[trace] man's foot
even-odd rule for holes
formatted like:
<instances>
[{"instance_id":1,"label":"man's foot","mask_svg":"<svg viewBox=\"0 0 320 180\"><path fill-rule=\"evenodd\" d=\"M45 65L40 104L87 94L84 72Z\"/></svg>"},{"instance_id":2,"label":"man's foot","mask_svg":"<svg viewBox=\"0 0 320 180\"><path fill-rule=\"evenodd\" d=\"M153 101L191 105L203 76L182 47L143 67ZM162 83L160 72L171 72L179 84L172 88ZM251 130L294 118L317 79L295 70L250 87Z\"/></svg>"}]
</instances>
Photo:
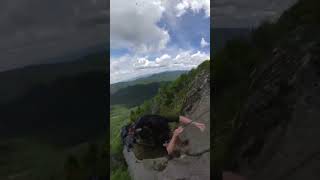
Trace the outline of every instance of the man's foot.
<instances>
[{"instance_id":1,"label":"man's foot","mask_svg":"<svg viewBox=\"0 0 320 180\"><path fill-rule=\"evenodd\" d=\"M168 145L167 141L166 143L163 144L163 147L167 147Z\"/></svg>"},{"instance_id":2,"label":"man's foot","mask_svg":"<svg viewBox=\"0 0 320 180\"><path fill-rule=\"evenodd\" d=\"M198 129L199 127L200 131L204 132L202 131L204 131L206 127L204 123L194 122L194 124Z\"/></svg>"}]
</instances>

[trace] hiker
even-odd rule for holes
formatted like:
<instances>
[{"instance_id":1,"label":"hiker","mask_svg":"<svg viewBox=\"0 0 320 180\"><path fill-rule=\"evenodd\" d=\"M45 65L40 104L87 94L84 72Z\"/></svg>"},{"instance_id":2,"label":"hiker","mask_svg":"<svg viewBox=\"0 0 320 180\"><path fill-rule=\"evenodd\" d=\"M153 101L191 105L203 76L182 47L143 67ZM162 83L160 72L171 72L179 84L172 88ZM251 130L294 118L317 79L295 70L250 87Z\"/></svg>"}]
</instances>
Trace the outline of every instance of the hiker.
<instances>
[{"instance_id":1,"label":"hiker","mask_svg":"<svg viewBox=\"0 0 320 180\"><path fill-rule=\"evenodd\" d=\"M183 132L184 128L189 125L193 125L198 128L203 132L205 130L205 126L203 123L195 122L188 118L183 116L168 118L156 115L145 115L138 120L132 127L128 127L130 128L134 134L135 138L150 141L155 143L155 145L160 145L166 148L167 153L169 156L178 151L178 146L182 144L186 145L188 143L180 141L179 135ZM181 125L171 133L169 126L169 122L179 122ZM137 139L136 142L140 142Z\"/></svg>"},{"instance_id":2,"label":"hiker","mask_svg":"<svg viewBox=\"0 0 320 180\"><path fill-rule=\"evenodd\" d=\"M164 143L163 146L165 146L168 153L168 155L172 155L176 150L177 152L177 146L182 145L187 145L188 141L184 142L183 142L180 140L179 135L184 131L184 127L191 124L200 129L200 130L202 133L205 129L205 124L197 122L195 122L188 118L183 116L180 116L179 119L179 121L181 124L178 128L174 130L172 137L169 142L170 143Z\"/></svg>"},{"instance_id":3,"label":"hiker","mask_svg":"<svg viewBox=\"0 0 320 180\"><path fill-rule=\"evenodd\" d=\"M134 133L134 129L130 127L132 126L131 125L127 125L123 127L122 126L121 133L121 137L122 143L127 150L127 152L131 152L129 151L133 148L133 144L135 143Z\"/></svg>"}]
</instances>

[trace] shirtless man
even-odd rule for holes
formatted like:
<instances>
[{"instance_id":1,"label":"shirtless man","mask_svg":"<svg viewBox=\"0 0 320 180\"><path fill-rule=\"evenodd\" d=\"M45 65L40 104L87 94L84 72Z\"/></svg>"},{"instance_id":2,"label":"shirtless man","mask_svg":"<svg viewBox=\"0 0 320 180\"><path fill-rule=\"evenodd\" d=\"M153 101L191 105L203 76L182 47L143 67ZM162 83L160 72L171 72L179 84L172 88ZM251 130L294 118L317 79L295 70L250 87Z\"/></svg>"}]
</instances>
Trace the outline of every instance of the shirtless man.
<instances>
[{"instance_id":1,"label":"shirtless man","mask_svg":"<svg viewBox=\"0 0 320 180\"><path fill-rule=\"evenodd\" d=\"M180 144L181 140L179 139L179 135L184 131L184 127L191 124L200 129L200 130L202 133L205 129L205 124L197 122L195 122L188 118L183 116L180 116L179 119L179 121L181 124L178 128L174 130L172 137L169 143L164 144L169 155L170 155L175 151L178 144Z\"/></svg>"}]
</instances>

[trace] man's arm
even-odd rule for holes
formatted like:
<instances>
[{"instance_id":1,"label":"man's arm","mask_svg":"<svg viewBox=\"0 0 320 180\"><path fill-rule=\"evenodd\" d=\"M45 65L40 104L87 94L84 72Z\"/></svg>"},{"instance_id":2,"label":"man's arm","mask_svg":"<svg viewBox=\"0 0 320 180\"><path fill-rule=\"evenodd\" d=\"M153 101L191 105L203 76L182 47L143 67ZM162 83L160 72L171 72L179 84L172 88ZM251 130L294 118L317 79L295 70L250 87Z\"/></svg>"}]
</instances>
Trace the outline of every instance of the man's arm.
<instances>
[{"instance_id":1,"label":"man's arm","mask_svg":"<svg viewBox=\"0 0 320 180\"><path fill-rule=\"evenodd\" d=\"M179 121L183 124L188 124L192 123L192 120L184 116L179 116Z\"/></svg>"},{"instance_id":2,"label":"man's arm","mask_svg":"<svg viewBox=\"0 0 320 180\"><path fill-rule=\"evenodd\" d=\"M172 137L169 143L166 148L169 155L172 154L175 148L177 141L177 139L180 133L181 134L183 132L183 128L182 127L178 127L180 128L177 128L174 132Z\"/></svg>"},{"instance_id":3,"label":"man's arm","mask_svg":"<svg viewBox=\"0 0 320 180\"><path fill-rule=\"evenodd\" d=\"M167 151L169 155L173 153L177 139L177 137L175 136L173 136L170 141L166 148Z\"/></svg>"},{"instance_id":4,"label":"man's arm","mask_svg":"<svg viewBox=\"0 0 320 180\"><path fill-rule=\"evenodd\" d=\"M194 125L202 131L204 131L205 127L206 126L202 123L195 122L188 118L184 116L179 116L179 120L182 124L189 125L187 124L192 124Z\"/></svg>"}]
</instances>

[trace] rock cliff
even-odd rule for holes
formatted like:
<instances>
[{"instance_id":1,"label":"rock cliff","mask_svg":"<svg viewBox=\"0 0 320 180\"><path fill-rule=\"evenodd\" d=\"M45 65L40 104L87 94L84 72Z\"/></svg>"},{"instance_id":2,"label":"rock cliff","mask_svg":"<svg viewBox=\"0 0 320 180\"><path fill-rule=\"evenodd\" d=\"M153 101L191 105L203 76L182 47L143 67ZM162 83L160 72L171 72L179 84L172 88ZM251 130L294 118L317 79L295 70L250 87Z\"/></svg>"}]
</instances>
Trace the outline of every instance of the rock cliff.
<instances>
[{"instance_id":1,"label":"rock cliff","mask_svg":"<svg viewBox=\"0 0 320 180\"><path fill-rule=\"evenodd\" d=\"M183 106L183 115L184 115L200 122L205 123L206 129L203 133L194 127L192 126L187 126L180 138L189 140L188 150L189 148L189 155L184 155L179 158L174 158L169 160L165 157L154 159L137 160L132 152L122 151L126 160L131 177L135 180L178 180L176 179L185 180L210 180L210 100L210 73L207 71L201 71L190 83L192 88L188 91L186 100Z\"/></svg>"},{"instance_id":2,"label":"rock cliff","mask_svg":"<svg viewBox=\"0 0 320 180\"><path fill-rule=\"evenodd\" d=\"M245 175L250 179L265 180L297 180L304 179L313 180L320 179L319 167L320 161L320 144L318 141L320 134L320 38L318 34L320 27L316 25L312 26L303 25L296 28L287 35L273 50L273 54L270 56L269 61L257 69L253 75L255 79L251 85L250 94L245 104L238 117L240 124L233 147L234 155L234 166L235 170Z\"/></svg>"}]
</instances>

